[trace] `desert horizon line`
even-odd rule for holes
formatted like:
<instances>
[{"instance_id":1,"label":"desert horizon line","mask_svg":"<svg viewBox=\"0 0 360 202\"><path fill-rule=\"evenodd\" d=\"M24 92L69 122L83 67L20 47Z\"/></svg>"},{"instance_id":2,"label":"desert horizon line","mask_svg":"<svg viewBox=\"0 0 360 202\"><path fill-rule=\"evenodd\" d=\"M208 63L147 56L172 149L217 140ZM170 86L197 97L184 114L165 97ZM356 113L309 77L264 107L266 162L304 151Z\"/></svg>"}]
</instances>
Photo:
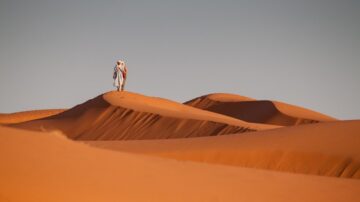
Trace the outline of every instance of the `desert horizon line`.
<instances>
[{"instance_id":1,"label":"desert horizon line","mask_svg":"<svg viewBox=\"0 0 360 202\"><path fill-rule=\"evenodd\" d=\"M300 107L319 113L323 114L327 116L335 118L335 117L327 115L326 113L316 110L304 107L290 103L284 102L280 100L264 99L259 99L240 94L233 93L229 92L213 92L202 94L199 96L195 96L197 97L190 98L184 101L179 101L171 99L166 97L149 95L138 92L127 90L123 90L123 92L127 92L141 95L151 97L166 99L175 102L182 104L184 104L192 100L206 96L216 95L235 96L239 96L254 101L262 101L279 102L284 103L295 106ZM75 106L79 104L79 103L68 107L38 108L30 108L8 112L1 112L0 110L0 114L7 114L23 112L29 111L46 110L65 110L70 109ZM107 93L116 92L122 93L116 90L106 90L106 91L95 96L88 98L84 99L83 102L87 102L86 101L103 95ZM349 120L357 120L355 119L346 119Z\"/></svg>"}]
</instances>

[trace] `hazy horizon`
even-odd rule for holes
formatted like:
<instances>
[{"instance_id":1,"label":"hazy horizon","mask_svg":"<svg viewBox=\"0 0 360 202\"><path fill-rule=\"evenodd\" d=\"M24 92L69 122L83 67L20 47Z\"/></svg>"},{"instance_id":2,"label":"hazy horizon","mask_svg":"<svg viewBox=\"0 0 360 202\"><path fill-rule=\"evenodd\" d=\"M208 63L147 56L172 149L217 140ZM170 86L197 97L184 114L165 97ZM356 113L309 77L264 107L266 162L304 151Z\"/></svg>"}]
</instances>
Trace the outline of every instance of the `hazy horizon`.
<instances>
[{"instance_id":1,"label":"hazy horizon","mask_svg":"<svg viewBox=\"0 0 360 202\"><path fill-rule=\"evenodd\" d=\"M360 65L360 2L355 0L311 0L295 1L291 0L215 1L196 0L192 1L133 1L105 1L65 0L61 1L31 0L0 0L0 90L1 96L0 113L37 109L58 108L70 108L100 94L115 89L112 85L112 69L117 59L124 59L128 66L129 74L126 90L151 96L155 96L183 102L205 94L217 92L238 94L262 100L276 100L304 107L341 119L360 119L360 113Z\"/></svg>"}]
</instances>

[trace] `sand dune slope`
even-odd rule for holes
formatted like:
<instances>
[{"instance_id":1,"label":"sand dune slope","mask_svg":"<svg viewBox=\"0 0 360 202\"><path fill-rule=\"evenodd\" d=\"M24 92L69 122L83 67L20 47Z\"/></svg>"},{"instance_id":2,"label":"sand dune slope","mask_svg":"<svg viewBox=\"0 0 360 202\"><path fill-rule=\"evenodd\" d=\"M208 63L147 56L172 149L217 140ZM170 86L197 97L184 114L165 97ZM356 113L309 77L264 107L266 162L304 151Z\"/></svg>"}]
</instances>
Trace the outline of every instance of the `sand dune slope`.
<instances>
[{"instance_id":1,"label":"sand dune slope","mask_svg":"<svg viewBox=\"0 0 360 202\"><path fill-rule=\"evenodd\" d=\"M280 128L272 130L254 132L250 134L241 134L213 137L193 138L173 140L131 141L122 142L120 141L97 141L87 142L88 144L99 147L116 150L140 153L182 160L203 162L255 168L259 168L280 171L318 175L360 179L360 120L356 121L342 121L322 123Z\"/></svg>"},{"instance_id":2,"label":"sand dune slope","mask_svg":"<svg viewBox=\"0 0 360 202\"><path fill-rule=\"evenodd\" d=\"M277 126L249 123L230 117L187 106L182 104L159 98L150 97L128 92L115 92L117 91L104 94L57 115L38 120L12 125L12 126L26 129L47 131L54 130L60 130L72 139L83 140L119 140L142 139L161 139L174 138L195 137L221 135L232 133L238 133L275 128Z\"/></svg>"},{"instance_id":3,"label":"sand dune slope","mask_svg":"<svg viewBox=\"0 0 360 202\"><path fill-rule=\"evenodd\" d=\"M77 201L81 202L120 201L135 202L150 201L156 202L175 201L203 202L214 201L255 201L275 201L279 202L298 201L324 201L328 202L337 201L360 201L360 181L356 180L311 176L290 174L233 167L202 164L169 160L97 149L80 143L69 140L57 133L43 133L0 127L0 201L37 202Z\"/></svg>"},{"instance_id":4,"label":"sand dune slope","mask_svg":"<svg viewBox=\"0 0 360 202\"><path fill-rule=\"evenodd\" d=\"M258 123L262 123L286 126L323 122L330 121L335 121L336 119L313 111L296 106L280 102L264 100L257 100L250 98L237 95L220 93L218 94L211 94L199 97L184 103L184 104L206 110L222 114L249 122Z\"/></svg>"},{"instance_id":5,"label":"sand dune slope","mask_svg":"<svg viewBox=\"0 0 360 202\"><path fill-rule=\"evenodd\" d=\"M10 124L19 123L32 120L39 119L55 115L65 111L64 109L48 109L46 110L38 110L26 111L13 113L3 114L5 113L0 113L0 124Z\"/></svg>"}]
</instances>

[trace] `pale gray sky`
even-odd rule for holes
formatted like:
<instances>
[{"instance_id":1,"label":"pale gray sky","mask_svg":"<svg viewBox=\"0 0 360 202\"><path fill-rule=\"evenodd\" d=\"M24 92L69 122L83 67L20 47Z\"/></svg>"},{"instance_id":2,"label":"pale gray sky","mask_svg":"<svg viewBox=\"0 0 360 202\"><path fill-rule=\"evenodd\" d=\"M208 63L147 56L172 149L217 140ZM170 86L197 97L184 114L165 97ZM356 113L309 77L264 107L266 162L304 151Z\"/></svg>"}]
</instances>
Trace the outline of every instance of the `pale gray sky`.
<instances>
[{"instance_id":1,"label":"pale gray sky","mask_svg":"<svg viewBox=\"0 0 360 202\"><path fill-rule=\"evenodd\" d=\"M149 95L162 97L182 102L207 93L220 92L234 93L259 99L269 99L278 100L302 106L342 119L360 119L360 1L354 0L222 0L215 1L207 0L163 0L92 1L86 0L0 0L0 112L9 112L33 109L71 107L112 89L112 68L118 58L127 61L129 72L127 90Z\"/></svg>"}]
</instances>

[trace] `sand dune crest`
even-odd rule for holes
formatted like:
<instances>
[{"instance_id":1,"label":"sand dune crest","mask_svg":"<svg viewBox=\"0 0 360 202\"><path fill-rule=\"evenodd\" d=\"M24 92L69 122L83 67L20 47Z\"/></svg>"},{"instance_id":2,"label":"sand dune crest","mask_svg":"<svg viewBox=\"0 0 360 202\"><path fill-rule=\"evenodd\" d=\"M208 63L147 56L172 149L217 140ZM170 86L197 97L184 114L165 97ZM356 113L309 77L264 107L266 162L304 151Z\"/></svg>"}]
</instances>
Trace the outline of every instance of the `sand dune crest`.
<instances>
[{"instance_id":1,"label":"sand dune crest","mask_svg":"<svg viewBox=\"0 0 360 202\"><path fill-rule=\"evenodd\" d=\"M248 122L270 124L284 126L297 125L330 121L335 121L336 119L310 110L281 102L264 100L257 100L250 98L236 95L219 93L220 94L213 94L202 96L186 102L184 104L198 108L230 116Z\"/></svg>"},{"instance_id":2,"label":"sand dune crest","mask_svg":"<svg viewBox=\"0 0 360 202\"><path fill-rule=\"evenodd\" d=\"M238 133L269 129L278 127L269 125L249 123L227 116L191 107L165 99L150 97L128 92L110 92L99 96L64 112L44 119L31 121L12 125L14 127L33 130L60 130L72 139L83 140L123 140L146 139L162 139L175 138L196 137L220 135L232 133Z\"/></svg>"}]
</instances>

